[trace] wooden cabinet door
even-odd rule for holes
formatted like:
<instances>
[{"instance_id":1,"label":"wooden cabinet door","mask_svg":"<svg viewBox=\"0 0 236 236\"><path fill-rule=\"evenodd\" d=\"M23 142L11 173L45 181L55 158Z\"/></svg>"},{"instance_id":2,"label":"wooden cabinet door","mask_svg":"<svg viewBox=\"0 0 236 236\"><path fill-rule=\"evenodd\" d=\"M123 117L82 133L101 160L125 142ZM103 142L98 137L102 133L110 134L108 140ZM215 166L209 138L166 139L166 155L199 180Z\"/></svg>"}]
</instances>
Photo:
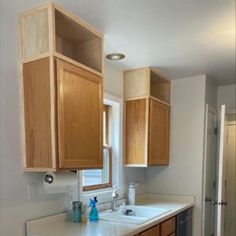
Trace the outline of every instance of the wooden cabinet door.
<instances>
[{"instance_id":1,"label":"wooden cabinet door","mask_svg":"<svg viewBox=\"0 0 236 236\"><path fill-rule=\"evenodd\" d=\"M160 228L158 224L157 226L155 226L141 233L140 232L140 236L160 236Z\"/></svg>"},{"instance_id":2,"label":"wooden cabinet door","mask_svg":"<svg viewBox=\"0 0 236 236\"><path fill-rule=\"evenodd\" d=\"M159 102L153 99L150 99L149 112L149 157L148 161L149 165L168 165L169 161L169 128L170 110L169 106Z\"/></svg>"},{"instance_id":3,"label":"wooden cabinet door","mask_svg":"<svg viewBox=\"0 0 236 236\"><path fill-rule=\"evenodd\" d=\"M176 218L174 217L171 218L162 223L161 224L161 236L172 236L172 234L175 235L172 233L175 233L176 227Z\"/></svg>"},{"instance_id":4,"label":"wooden cabinet door","mask_svg":"<svg viewBox=\"0 0 236 236\"><path fill-rule=\"evenodd\" d=\"M61 60L57 59L57 97L58 119L58 144L59 168L74 168L78 169L83 168L102 168L102 113L103 109L102 88L102 78L85 70L68 63Z\"/></svg>"},{"instance_id":5,"label":"wooden cabinet door","mask_svg":"<svg viewBox=\"0 0 236 236\"><path fill-rule=\"evenodd\" d=\"M138 99L136 100L126 101L126 134L125 157L125 161L127 165L147 165L146 161L147 157L147 121L147 117L146 119L148 107L147 104L147 99Z\"/></svg>"}]
</instances>

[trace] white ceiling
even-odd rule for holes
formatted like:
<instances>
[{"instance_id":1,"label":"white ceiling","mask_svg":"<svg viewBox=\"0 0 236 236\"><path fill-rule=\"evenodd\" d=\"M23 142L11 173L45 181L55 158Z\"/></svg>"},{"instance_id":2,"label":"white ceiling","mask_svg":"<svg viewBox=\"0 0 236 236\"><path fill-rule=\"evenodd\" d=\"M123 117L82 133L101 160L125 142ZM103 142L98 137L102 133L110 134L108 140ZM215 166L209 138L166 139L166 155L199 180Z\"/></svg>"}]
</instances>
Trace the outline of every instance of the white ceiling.
<instances>
[{"instance_id":1,"label":"white ceiling","mask_svg":"<svg viewBox=\"0 0 236 236\"><path fill-rule=\"evenodd\" d=\"M105 34L105 52L122 52L127 56L122 62L115 62L124 69L148 66L155 67L172 79L180 78L202 74L206 74L210 77L217 80L218 84L230 84L235 83L235 0L122 0L60 0L55 1L61 4L92 24Z\"/></svg>"}]
</instances>

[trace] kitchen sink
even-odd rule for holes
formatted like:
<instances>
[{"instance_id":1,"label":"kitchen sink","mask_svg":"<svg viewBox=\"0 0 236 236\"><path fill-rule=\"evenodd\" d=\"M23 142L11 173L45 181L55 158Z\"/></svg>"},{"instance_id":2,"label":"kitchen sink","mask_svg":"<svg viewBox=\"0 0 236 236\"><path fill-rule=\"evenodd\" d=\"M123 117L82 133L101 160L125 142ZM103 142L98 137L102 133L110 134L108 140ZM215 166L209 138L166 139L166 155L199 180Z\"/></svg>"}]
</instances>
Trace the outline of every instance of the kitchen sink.
<instances>
[{"instance_id":1,"label":"kitchen sink","mask_svg":"<svg viewBox=\"0 0 236 236\"><path fill-rule=\"evenodd\" d=\"M117 210L118 211L108 212L104 212L100 214L100 220L108 221L112 221L116 222L132 224L142 224L152 219L160 216L168 212L170 210L166 210L161 208L156 208L140 206L129 206L129 205L125 208L129 211L128 215L124 214L122 214Z\"/></svg>"}]
</instances>

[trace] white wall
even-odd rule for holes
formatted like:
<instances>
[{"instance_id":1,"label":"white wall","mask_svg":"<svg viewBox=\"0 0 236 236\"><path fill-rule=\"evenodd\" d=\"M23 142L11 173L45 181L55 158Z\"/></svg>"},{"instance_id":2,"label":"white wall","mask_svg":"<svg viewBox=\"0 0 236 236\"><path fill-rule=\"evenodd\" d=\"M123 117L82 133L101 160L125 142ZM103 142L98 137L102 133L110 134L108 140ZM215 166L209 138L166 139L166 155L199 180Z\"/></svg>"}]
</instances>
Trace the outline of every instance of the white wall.
<instances>
[{"instance_id":1,"label":"white wall","mask_svg":"<svg viewBox=\"0 0 236 236\"><path fill-rule=\"evenodd\" d=\"M119 67L117 64L119 63L117 62L110 62L106 59L103 60L105 60L104 71L104 91L109 94L123 98L123 72Z\"/></svg>"},{"instance_id":2,"label":"white wall","mask_svg":"<svg viewBox=\"0 0 236 236\"><path fill-rule=\"evenodd\" d=\"M194 236L199 236L201 231L201 216L202 194L203 145L204 131L205 96L205 81L206 77L203 75L177 80L173 80L171 84L171 119L170 142L170 163L168 167L153 167L148 169L147 174L148 191L151 192L171 194L194 195L196 198L196 204L194 208Z\"/></svg>"},{"instance_id":3,"label":"white wall","mask_svg":"<svg viewBox=\"0 0 236 236\"><path fill-rule=\"evenodd\" d=\"M217 102L219 108L220 106L221 105L226 105L227 109L236 111L236 84L232 84L232 85L223 86L219 86L218 88L217 95Z\"/></svg>"},{"instance_id":4,"label":"white wall","mask_svg":"<svg viewBox=\"0 0 236 236\"><path fill-rule=\"evenodd\" d=\"M206 104L208 104L211 108L216 109L217 109L217 88L215 80L214 80L210 78L206 78L206 89L205 96Z\"/></svg>"}]
</instances>

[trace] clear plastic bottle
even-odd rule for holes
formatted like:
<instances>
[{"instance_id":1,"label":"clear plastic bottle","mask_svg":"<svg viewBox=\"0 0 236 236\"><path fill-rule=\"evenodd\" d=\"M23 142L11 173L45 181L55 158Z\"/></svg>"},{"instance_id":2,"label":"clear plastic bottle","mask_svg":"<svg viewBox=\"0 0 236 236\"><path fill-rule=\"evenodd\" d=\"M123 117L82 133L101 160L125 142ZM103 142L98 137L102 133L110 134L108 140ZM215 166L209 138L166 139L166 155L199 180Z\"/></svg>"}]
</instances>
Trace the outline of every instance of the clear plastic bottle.
<instances>
[{"instance_id":1,"label":"clear plastic bottle","mask_svg":"<svg viewBox=\"0 0 236 236\"><path fill-rule=\"evenodd\" d=\"M72 221L76 223L81 222L81 210L82 202L78 201L74 201L72 204L73 208L72 206Z\"/></svg>"},{"instance_id":2,"label":"clear plastic bottle","mask_svg":"<svg viewBox=\"0 0 236 236\"><path fill-rule=\"evenodd\" d=\"M81 222L83 223L87 223L87 205L86 204L82 204L81 218Z\"/></svg>"}]
</instances>

